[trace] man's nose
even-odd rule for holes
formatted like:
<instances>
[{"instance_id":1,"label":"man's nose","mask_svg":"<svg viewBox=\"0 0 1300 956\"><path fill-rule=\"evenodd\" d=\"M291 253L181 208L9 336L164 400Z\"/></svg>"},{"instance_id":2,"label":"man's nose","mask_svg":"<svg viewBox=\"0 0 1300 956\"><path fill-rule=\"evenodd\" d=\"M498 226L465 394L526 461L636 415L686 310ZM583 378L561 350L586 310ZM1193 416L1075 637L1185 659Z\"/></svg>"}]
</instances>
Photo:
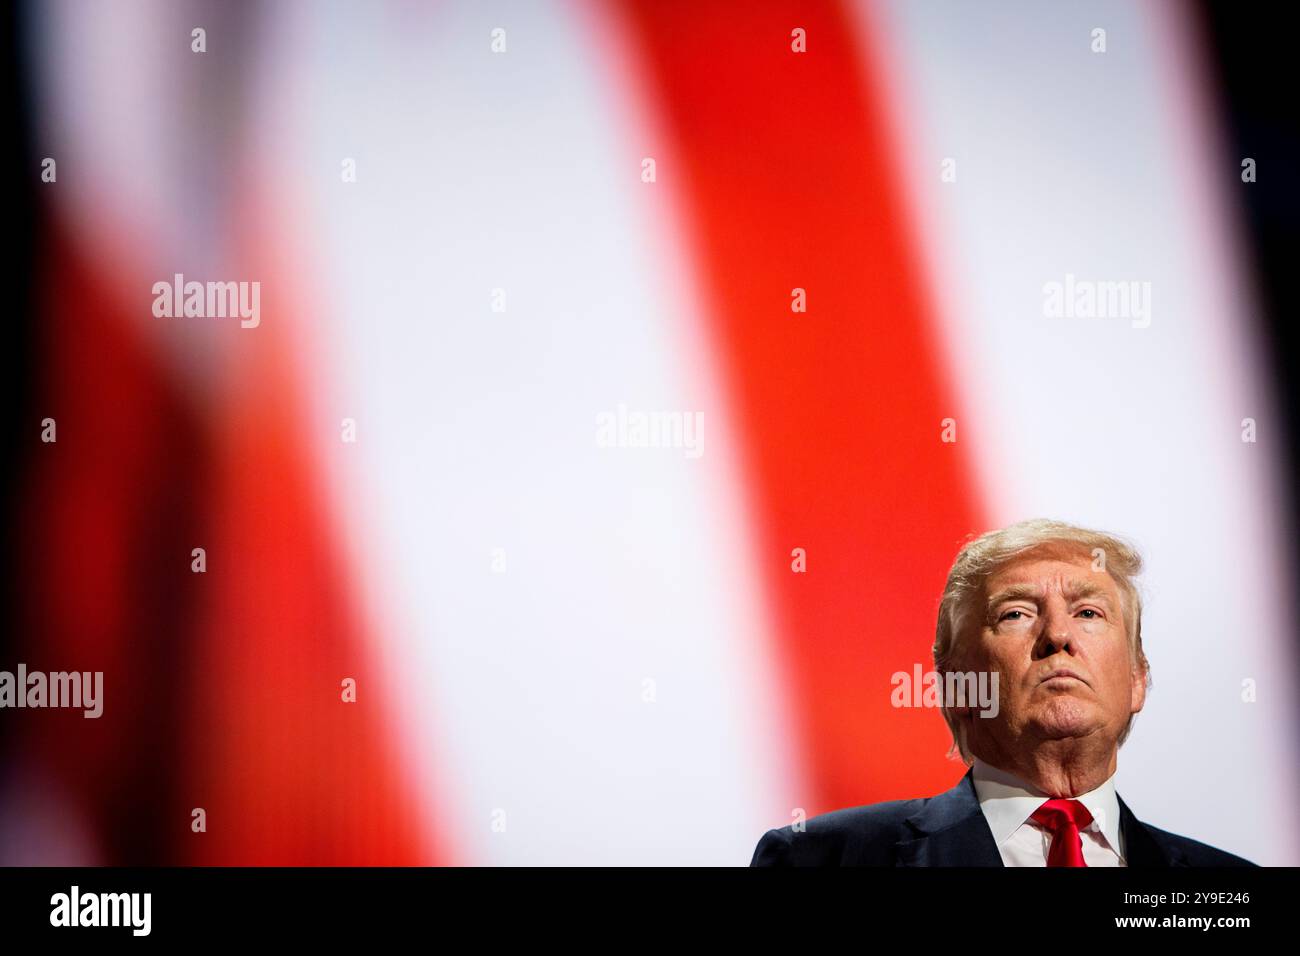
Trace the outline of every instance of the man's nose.
<instances>
[{"instance_id":1,"label":"man's nose","mask_svg":"<svg viewBox=\"0 0 1300 956\"><path fill-rule=\"evenodd\" d=\"M1046 607L1040 617L1042 627L1039 636L1039 643L1043 651L1043 656L1048 656L1062 649L1067 649L1072 639L1072 632L1070 628L1070 619L1067 609Z\"/></svg>"}]
</instances>

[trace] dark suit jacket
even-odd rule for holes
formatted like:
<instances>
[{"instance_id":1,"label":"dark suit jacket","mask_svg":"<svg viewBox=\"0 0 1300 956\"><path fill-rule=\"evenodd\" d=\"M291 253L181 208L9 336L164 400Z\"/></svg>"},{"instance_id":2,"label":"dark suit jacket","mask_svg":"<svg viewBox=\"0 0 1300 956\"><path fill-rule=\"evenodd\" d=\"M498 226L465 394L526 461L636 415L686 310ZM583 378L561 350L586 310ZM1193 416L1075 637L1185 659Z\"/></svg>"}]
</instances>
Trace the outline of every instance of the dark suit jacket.
<instances>
[{"instance_id":1,"label":"dark suit jacket","mask_svg":"<svg viewBox=\"0 0 1300 956\"><path fill-rule=\"evenodd\" d=\"M758 842L750 866L1004 866L1001 856L977 798L971 769L954 787L934 797L893 801L839 810L809 818L804 832L794 832L792 825L770 830ZM1250 861L1189 838L1169 833L1138 821L1122 799L1118 799L1126 860L1129 867L1206 866L1256 866Z\"/></svg>"}]
</instances>

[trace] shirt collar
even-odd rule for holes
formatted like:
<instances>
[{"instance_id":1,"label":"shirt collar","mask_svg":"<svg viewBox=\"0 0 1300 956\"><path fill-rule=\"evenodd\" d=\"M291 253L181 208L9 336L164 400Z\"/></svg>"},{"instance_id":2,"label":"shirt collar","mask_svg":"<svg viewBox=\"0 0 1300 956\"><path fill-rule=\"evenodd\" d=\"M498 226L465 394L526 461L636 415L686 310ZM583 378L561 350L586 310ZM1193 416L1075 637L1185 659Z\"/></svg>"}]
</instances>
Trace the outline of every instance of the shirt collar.
<instances>
[{"instance_id":1,"label":"shirt collar","mask_svg":"<svg viewBox=\"0 0 1300 956\"><path fill-rule=\"evenodd\" d=\"M996 842L1000 846L1024 824L1035 810L1051 797L1047 794L1016 776L974 757L972 777L978 800ZM1114 851L1124 858L1118 801L1113 775L1103 783L1088 793L1073 797L1087 808L1094 820L1088 829L1098 829Z\"/></svg>"}]
</instances>

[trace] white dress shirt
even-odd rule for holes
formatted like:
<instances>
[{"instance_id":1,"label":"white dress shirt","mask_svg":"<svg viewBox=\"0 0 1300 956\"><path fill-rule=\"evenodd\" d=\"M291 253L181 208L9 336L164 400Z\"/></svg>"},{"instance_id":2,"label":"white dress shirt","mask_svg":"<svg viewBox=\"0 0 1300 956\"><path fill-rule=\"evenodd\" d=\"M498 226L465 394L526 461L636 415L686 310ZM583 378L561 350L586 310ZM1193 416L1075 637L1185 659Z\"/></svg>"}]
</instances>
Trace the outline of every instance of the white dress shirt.
<instances>
[{"instance_id":1,"label":"white dress shirt","mask_svg":"<svg viewBox=\"0 0 1300 956\"><path fill-rule=\"evenodd\" d=\"M979 802L997 845L1005 866L1046 866L1053 832L1030 819L1031 814L1051 797L1015 776L976 758L973 765L973 781ZM1126 866L1118 803L1113 776L1095 789L1074 798L1087 808L1093 819L1089 827L1079 830L1084 860L1088 867Z\"/></svg>"}]
</instances>

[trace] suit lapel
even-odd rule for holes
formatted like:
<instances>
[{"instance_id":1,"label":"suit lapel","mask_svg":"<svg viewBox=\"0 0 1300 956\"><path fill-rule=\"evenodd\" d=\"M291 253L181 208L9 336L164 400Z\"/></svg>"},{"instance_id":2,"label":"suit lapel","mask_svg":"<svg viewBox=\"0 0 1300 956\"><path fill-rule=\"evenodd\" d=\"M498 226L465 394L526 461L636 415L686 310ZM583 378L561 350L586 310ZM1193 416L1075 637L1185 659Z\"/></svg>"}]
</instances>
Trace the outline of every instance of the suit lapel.
<instances>
[{"instance_id":1,"label":"suit lapel","mask_svg":"<svg viewBox=\"0 0 1300 956\"><path fill-rule=\"evenodd\" d=\"M922 809L907 819L906 823L916 835L895 844L896 866L1004 866L1002 859L975 793L972 770L968 770L955 787L928 800Z\"/></svg>"},{"instance_id":2,"label":"suit lapel","mask_svg":"<svg viewBox=\"0 0 1300 956\"><path fill-rule=\"evenodd\" d=\"M973 782L973 771L969 769L955 787L930 799L920 811L905 819L914 836L895 843L896 866L1004 866L1002 858L978 801ZM1189 865L1185 855L1176 847L1166 848L1117 795L1125 846L1125 861L1129 867L1164 867Z\"/></svg>"},{"instance_id":3,"label":"suit lapel","mask_svg":"<svg viewBox=\"0 0 1300 956\"><path fill-rule=\"evenodd\" d=\"M1167 850L1154 836L1148 828L1140 822L1124 802L1117 794L1125 846L1125 861L1129 867L1155 867L1188 866L1188 861L1181 851L1174 846Z\"/></svg>"}]
</instances>

